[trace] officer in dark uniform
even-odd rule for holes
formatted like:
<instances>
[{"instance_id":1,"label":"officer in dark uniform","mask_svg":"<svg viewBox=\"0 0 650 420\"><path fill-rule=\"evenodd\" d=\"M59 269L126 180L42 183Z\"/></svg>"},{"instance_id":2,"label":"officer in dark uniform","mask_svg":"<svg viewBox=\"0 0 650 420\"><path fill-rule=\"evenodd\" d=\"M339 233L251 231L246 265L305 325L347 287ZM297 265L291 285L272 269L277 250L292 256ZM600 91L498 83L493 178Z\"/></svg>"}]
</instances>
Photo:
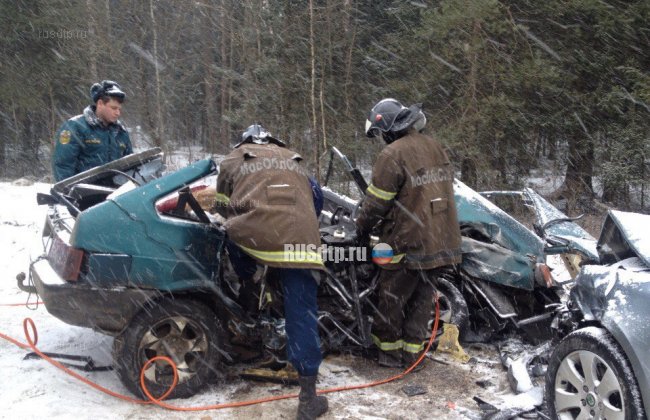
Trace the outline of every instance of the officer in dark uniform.
<instances>
[{"instance_id":1,"label":"officer in dark uniform","mask_svg":"<svg viewBox=\"0 0 650 420\"><path fill-rule=\"evenodd\" d=\"M254 271L256 262L273 268L281 279L284 301L285 323L288 359L298 372L300 388L297 419L312 419L325 413L328 408L327 398L316 395L316 383L319 367L322 359L317 322L317 284L311 270L324 270L322 258L317 248L321 244L315 208L318 204L317 186L309 180L300 155L286 148L284 142L274 138L260 125L254 124L243 133L242 140L221 163L217 183L217 211L228 220L224 224L230 242L230 255L238 275L244 279L244 287ZM238 269L247 259L250 271ZM301 244L306 250L298 248Z\"/></svg>"},{"instance_id":2,"label":"officer in dark uniform","mask_svg":"<svg viewBox=\"0 0 650 420\"><path fill-rule=\"evenodd\" d=\"M55 138L55 147L52 164L54 178L57 182L92 168L115 160L132 153L132 147L128 132L120 120L121 108L126 95L116 82L105 80L100 83L93 84L90 90L91 98L94 104L85 108L82 114L74 117L65 122L58 131Z\"/></svg>"}]
</instances>

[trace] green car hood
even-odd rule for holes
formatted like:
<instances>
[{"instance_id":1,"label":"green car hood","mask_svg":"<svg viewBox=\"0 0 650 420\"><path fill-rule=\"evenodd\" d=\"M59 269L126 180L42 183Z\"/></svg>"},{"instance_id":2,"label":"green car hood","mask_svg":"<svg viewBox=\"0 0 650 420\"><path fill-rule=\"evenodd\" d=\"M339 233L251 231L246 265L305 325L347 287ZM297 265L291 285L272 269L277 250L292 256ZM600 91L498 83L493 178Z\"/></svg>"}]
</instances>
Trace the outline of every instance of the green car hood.
<instances>
[{"instance_id":1,"label":"green car hood","mask_svg":"<svg viewBox=\"0 0 650 420\"><path fill-rule=\"evenodd\" d=\"M461 267L470 276L507 286L532 290L534 286L534 274L535 264L545 262L543 241L529 229L488 200L458 180L454 180L454 190L459 223L463 231L462 246L463 259Z\"/></svg>"}]
</instances>

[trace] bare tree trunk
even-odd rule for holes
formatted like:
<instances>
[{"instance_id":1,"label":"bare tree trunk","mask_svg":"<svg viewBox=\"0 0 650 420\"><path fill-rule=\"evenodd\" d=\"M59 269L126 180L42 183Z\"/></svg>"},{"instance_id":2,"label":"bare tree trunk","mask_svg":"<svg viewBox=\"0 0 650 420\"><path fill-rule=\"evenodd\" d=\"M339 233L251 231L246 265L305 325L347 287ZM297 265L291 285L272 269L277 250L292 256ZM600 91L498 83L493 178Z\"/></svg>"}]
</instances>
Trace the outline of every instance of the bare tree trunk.
<instances>
[{"instance_id":1,"label":"bare tree trunk","mask_svg":"<svg viewBox=\"0 0 650 420\"><path fill-rule=\"evenodd\" d=\"M316 173L320 174L320 150L317 131L318 131L316 109L316 95L315 91L316 75L315 50L314 27L314 13L313 0L309 0L309 12L310 20L309 24L310 36L309 40L310 48L311 78L311 87L310 94L312 119L311 130L315 146L314 153L314 160L316 167Z\"/></svg>"},{"instance_id":2,"label":"bare tree trunk","mask_svg":"<svg viewBox=\"0 0 650 420\"><path fill-rule=\"evenodd\" d=\"M164 130L162 110L160 87L161 87L160 67L158 59L157 32L157 26L155 18L153 0L149 0L149 6L150 16L152 24L153 48L154 67L155 75L155 87L156 93L155 97L156 109L156 123L154 139L156 146L161 147L167 155L166 145L162 137Z\"/></svg>"},{"instance_id":3,"label":"bare tree trunk","mask_svg":"<svg viewBox=\"0 0 650 420\"><path fill-rule=\"evenodd\" d=\"M563 184L559 191L559 196L567 199L568 209L583 209L591 200L594 194L592 185L592 181L594 158L594 151L593 142L582 133L576 130L569 138L568 142L569 146L568 157L565 179Z\"/></svg>"},{"instance_id":4,"label":"bare tree trunk","mask_svg":"<svg viewBox=\"0 0 650 420\"><path fill-rule=\"evenodd\" d=\"M478 183L478 173L475 161L468 157L467 157L462 160L461 165L461 177L462 181L472 188L476 188Z\"/></svg>"},{"instance_id":5,"label":"bare tree trunk","mask_svg":"<svg viewBox=\"0 0 650 420\"><path fill-rule=\"evenodd\" d=\"M6 177L6 160L7 136L2 135L0 138L0 177ZM8 131L3 128L9 128L7 127L3 127L7 125L6 120L2 120L5 122L0 122L0 129L4 129L4 133Z\"/></svg>"},{"instance_id":6,"label":"bare tree trunk","mask_svg":"<svg viewBox=\"0 0 650 420\"><path fill-rule=\"evenodd\" d=\"M225 71L221 71L220 92L220 103L219 112L217 117L219 120L219 135L225 151L230 148L230 142L228 130L224 122L225 120L223 117L226 113L229 106L229 81ZM226 23L227 14L225 8L224 1L221 2L219 25L220 45L220 57L221 66L223 70L227 69L229 65L228 61L228 42L230 37L226 37L227 28Z\"/></svg>"},{"instance_id":7,"label":"bare tree trunk","mask_svg":"<svg viewBox=\"0 0 650 420\"><path fill-rule=\"evenodd\" d=\"M116 54L120 54L117 51L118 48L116 43L114 42L113 25L111 22L111 0L105 0L104 5L103 30L105 31L102 37L105 40L109 40L101 46L101 52L103 57L109 57L112 59ZM100 56L98 60L101 69L102 58ZM106 75L111 78L115 76L111 75ZM102 28L102 25L99 25L98 28Z\"/></svg>"},{"instance_id":8,"label":"bare tree trunk","mask_svg":"<svg viewBox=\"0 0 650 420\"><path fill-rule=\"evenodd\" d=\"M98 56L98 39L96 33L97 24L93 7L93 0L86 0L87 13L88 19L89 48L89 70L91 79L95 82L98 81L98 70L97 66Z\"/></svg>"},{"instance_id":9,"label":"bare tree trunk","mask_svg":"<svg viewBox=\"0 0 650 420\"><path fill-rule=\"evenodd\" d=\"M645 159L645 154L643 153L638 157L640 157L641 171L641 199L640 208L641 212L643 212L645 207L645 191L646 181L647 181L645 177L646 170Z\"/></svg>"},{"instance_id":10,"label":"bare tree trunk","mask_svg":"<svg viewBox=\"0 0 650 420\"><path fill-rule=\"evenodd\" d=\"M325 118L324 97L324 76L322 76L320 86L320 100L321 122L322 127L323 149L325 152L328 148L328 143L326 133L326 122ZM324 75L324 70L323 73Z\"/></svg>"},{"instance_id":11,"label":"bare tree trunk","mask_svg":"<svg viewBox=\"0 0 650 420\"><path fill-rule=\"evenodd\" d=\"M551 139L551 136L548 136L547 139L548 148L548 152L547 156L549 160L555 160L557 157L557 140L554 135Z\"/></svg>"},{"instance_id":12,"label":"bare tree trunk","mask_svg":"<svg viewBox=\"0 0 650 420\"><path fill-rule=\"evenodd\" d=\"M210 47L206 45L204 53L204 65L205 69L204 84L204 88L205 102L204 106L207 143L209 153L217 153L217 133L215 121L218 117L216 113L216 91L214 86L215 80L212 68L213 61L209 52Z\"/></svg>"},{"instance_id":13,"label":"bare tree trunk","mask_svg":"<svg viewBox=\"0 0 650 420\"><path fill-rule=\"evenodd\" d=\"M467 90L466 95L467 105L460 118L460 122L472 120L474 115L477 111L477 78L478 55L475 49L480 30L480 23L477 19L473 25L473 34L472 45L468 53L467 59L470 63L470 69L467 81ZM475 121L472 125L471 136L464 142L464 152L462 156L461 169L461 180L473 188L478 188L478 173L477 160L475 159L476 149L478 142L478 128Z\"/></svg>"},{"instance_id":14,"label":"bare tree trunk","mask_svg":"<svg viewBox=\"0 0 650 420\"><path fill-rule=\"evenodd\" d=\"M202 51L202 63L204 70L204 75L203 82L205 99L204 110L208 153L217 153L217 136L216 121L218 117L216 103L216 91L215 87L216 81L216 77L214 69L215 59L213 52L213 43L214 37L210 35L213 29L213 21L211 8L206 7L205 25L203 31L206 36L204 40Z\"/></svg>"},{"instance_id":15,"label":"bare tree trunk","mask_svg":"<svg viewBox=\"0 0 650 420\"><path fill-rule=\"evenodd\" d=\"M14 144L16 145L20 144L21 140L21 138L20 134L22 130L20 126L16 111L16 106L14 101L13 98L11 99L12 107L13 126L14 136Z\"/></svg>"},{"instance_id":16,"label":"bare tree trunk","mask_svg":"<svg viewBox=\"0 0 650 420\"><path fill-rule=\"evenodd\" d=\"M106 38L108 39L112 39L112 32L111 17L111 13L110 0L105 0L106 26ZM92 0L86 0L90 2Z\"/></svg>"},{"instance_id":17,"label":"bare tree trunk","mask_svg":"<svg viewBox=\"0 0 650 420\"><path fill-rule=\"evenodd\" d=\"M48 125L48 131L51 135L45 139L50 150L50 154L53 153L54 147L54 143L52 139L57 129L57 120L55 111L56 107L52 86L51 84L49 88L50 112L50 121Z\"/></svg>"},{"instance_id":18,"label":"bare tree trunk","mask_svg":"<svg viewBox=\"0 0 650 420\"><path fill-rule=\"evenodd\" d=\"M350 41L350 45L347 56L345 72L344 92L345 104L345 115L350 115L350 94L352 90L350 88L352 83L351 80L351 76L353 56L357 33L356 28L356 24L352 28L352 36Z\"/></svg>"},{"instance_id":19,"label":"bare tree trunk","mask_svg":"<svg viewBox=\"0 0 650 420\"><path fill-rule=\"evenodd\" d=\"M227 96L227 100L226 107L224 113L226 114L230 114L232 110L232 102L233 100L232 89L233 81L230 77L226 79L226 84L225 89ZM232 69L234 60L233 58L234 50L233 46L234 42L232 31L229 34L227 47L228 46L226 57L228 57L226 61L229 69ZM229 143L230 138L232 134L231 129L230 123L224 124L225 128L224 141ZM228 145L228 151L230 148L229 144Z\"/></svg>"}]
</instances>

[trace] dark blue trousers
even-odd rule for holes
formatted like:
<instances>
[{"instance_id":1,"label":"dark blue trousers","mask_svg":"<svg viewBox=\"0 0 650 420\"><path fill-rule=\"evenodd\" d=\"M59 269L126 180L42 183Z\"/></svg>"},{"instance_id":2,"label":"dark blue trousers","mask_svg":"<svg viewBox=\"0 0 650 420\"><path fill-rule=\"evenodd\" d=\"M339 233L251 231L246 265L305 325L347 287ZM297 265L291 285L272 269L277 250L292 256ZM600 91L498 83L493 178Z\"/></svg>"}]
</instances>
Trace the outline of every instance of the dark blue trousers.
<instances>
[{"instance_id":1,"label":"dark blue trousers","mask_svg":"<svg viewBox=\"0 0 650 420\"><path fill-rule=\"evenodd\" d=\"M284 297L285 329L287 336L287 359L295 368L301 376L313 376L317 374L322 358L317 321L317 284L310 270L304 269L274 268L280 277ZM254 259L245 253L232 242L228 241L227 246L231 262L236 273L244 281L249 280L254 275L256 268L256 263Z\"/></svg>"},{"instance_id":2,"label":"dark blue trousers","mask_svg":"<svg viewBox=\"0 0 650 420\"><path fill-rule=\"evenodd\" d=\"M309 269L296 269L282 268L278 270L281 279L284 297L285 321L285 328L287 335L287 356L289 361L295 368L301 376L316 376L322 359L317 319L317 284Z\"/></svg>"}]
</instances>

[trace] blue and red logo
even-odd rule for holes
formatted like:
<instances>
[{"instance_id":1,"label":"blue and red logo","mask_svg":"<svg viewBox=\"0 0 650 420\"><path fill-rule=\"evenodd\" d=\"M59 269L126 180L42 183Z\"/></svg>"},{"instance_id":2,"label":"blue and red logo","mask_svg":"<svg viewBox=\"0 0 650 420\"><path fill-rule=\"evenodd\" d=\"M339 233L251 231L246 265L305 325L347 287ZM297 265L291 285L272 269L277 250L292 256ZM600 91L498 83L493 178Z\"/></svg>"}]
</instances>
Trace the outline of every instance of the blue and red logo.
<instances>
[{"instance_id":1,"label":"blue and red logo","mask_svg":"<svg viewBox=\"0 0 650 420\"><path fill-rule=\"evenodd\" d=\"M385 243L379 243L373 247L371 255L372 257L372 261L377 264L380 265L388 264L392 261L394 254L391 246Z\"/></svg>"}]
</instances>

